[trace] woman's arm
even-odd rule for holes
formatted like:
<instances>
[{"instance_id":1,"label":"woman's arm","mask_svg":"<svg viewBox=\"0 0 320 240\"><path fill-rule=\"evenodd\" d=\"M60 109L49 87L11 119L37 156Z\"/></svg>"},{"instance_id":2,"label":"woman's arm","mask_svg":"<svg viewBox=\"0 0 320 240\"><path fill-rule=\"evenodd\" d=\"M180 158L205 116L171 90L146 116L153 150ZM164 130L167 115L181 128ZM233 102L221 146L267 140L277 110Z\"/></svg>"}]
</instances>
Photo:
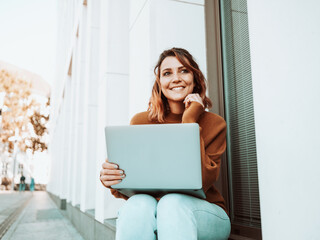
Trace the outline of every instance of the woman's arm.
<instances>
[{"instance_id":1,"label":"woman's arm","mask_svg":"<svg viewBox=\"0 0 320 240\"><path fill-rule=\"evenodd\" d=\"M205 193L213 184L218 179L220 170L221 156L224 152L226 147L226 124L224 120L219 117L211 121L203 122L202 126L206 125L205 131L209 131L204 134L202 129L200 126L200 145L201 151L202 173L202 179L203 189ZM182 123L193 123L198 122L199 117L204 111L203 106L199 102L193 101L190 105L185 111L182 119Z\"/></svg>"},{"instance_id":2,"label":"woman's arm","mask_svg":"<svg viewBox=\"0 0 320 240\"><path fill-rule=\"evenodd\" d=\"M201 129L200 134L200 144L201 150L202 172L202 179L203 189L205 193L213 184L213 183L217 181L219 176L221 163L221 156L224 152L226 148L226 122L222 121L211 127L208 137L209 141L206 146Z\"/></svg>"},{"instance_id":3,"label":"woman's arm","mask_svg":"<svg viewBox=\"0 0 320 240\"><path fill-rule=\"evenodd\" d=\"M127 200L128 198L130 198L125 195L121 193L115 189L110 188L110 191L113 196L117 198L121 198Z\"/></svg>"}]
</instances>

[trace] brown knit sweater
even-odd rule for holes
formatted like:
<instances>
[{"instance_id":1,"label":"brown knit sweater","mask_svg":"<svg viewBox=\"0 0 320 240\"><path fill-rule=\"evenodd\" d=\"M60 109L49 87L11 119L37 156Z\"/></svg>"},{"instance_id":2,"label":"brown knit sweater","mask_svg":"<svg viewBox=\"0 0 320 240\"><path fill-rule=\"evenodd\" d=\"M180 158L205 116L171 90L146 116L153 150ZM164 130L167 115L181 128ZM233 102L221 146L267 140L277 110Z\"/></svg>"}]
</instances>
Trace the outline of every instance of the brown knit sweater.
<instances>
[{"instance_id":1,"label":"brown knit sweater","mask_svg":"<svg viewBox=\"0 0 320 240\"><path fill-rule=\"evenodd\" d=\"M198 102L192 102L190 106L185 110L183 114L176 114L170 113L166 116L165 124L174 123L192 123L197 122L200 127L200 144L201 150L202 172L202 179L203 189L206 195L206 200L211 203L215 203L221 207L226 211L224 199L215 187L213 182L217 181L219 174L221 161L220 156L224 153L226 146L226 124L223 118L218 115L204 111L203 107ZM136 114L132 119L130 125L146 124L158 124L158 122L150 121L148 117L149 112L147 111ZM117 198L129 199L128 197L122 194L115 189L111 189L111 193Z\"/></svg>"}]
</instances>

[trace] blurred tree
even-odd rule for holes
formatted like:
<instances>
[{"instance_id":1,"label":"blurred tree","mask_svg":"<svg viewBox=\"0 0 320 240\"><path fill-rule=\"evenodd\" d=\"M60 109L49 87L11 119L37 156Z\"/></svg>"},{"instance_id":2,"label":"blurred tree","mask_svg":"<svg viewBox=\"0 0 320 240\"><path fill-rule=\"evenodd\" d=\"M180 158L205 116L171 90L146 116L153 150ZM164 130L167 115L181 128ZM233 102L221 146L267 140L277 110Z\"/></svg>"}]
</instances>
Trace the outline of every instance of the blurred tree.
<instances>
[{"instance_id":1,"label":"blurred tree","mask_svg":"<svg viewBox=\"0 0 320 240\"><path fill-rule=\"evenodd\" d=\"M2 118L1 141L3 143L8 143L8 149L9 153L13 153L14 147L14 142L10 140L15 138L14 137L18 136L16 140L20 149L25 149L25 143L22 137L28 134L28 124L29 120L27 112L28 113L29 106L35 103L30 99L31 91L31 84L25 80L14 76L5 70L3 68L0 72L0 92L5 92L4 99L4 107L8 110L2 112Z\"/></svg>"},{"instance_id":2,"label":"blurred tree","mask_svg":"<svg viewBox=\"0 0 320 240\"><path fill-rule=\"evenodd\" d=\"M6 111L2 111L2 118L0 142L12 156L14 149L14 142L16 142L20 151L26 152L27 149L31 149L33 154L37 151L43 151L47 149L47 144L45 141L45 136L48 132L46 126L49 119L49 113L48 109L50 104L50 100L49 98L46 104L42 104L36 100L31 93L31 81L28 81L9 72L4 69L0 70L0 92L5 92L4 99L4 105L3 109L6 108Z\"/></svg>"},{"instance_id":3,"label":"blurred tree","mask_svg":"<svg viewBox=\"0 0 320 240\"><path fill-rule=\"evenodd\" d=\"M28 138L26 147L30 149L31 149L33 154L37 151L41 152L47 150L47 144L45 140L46 133L47 135L48 133L47 124L49 120L49 115L47 114L42 113L41 109L39 108L34 110L33 115L30 116L30 121L32 125L34 134L30 135L30 138ZM46 107L49 107L50 102L50 98L48 98L48 102L46 103Z\"/></svg>"}]
</instances>

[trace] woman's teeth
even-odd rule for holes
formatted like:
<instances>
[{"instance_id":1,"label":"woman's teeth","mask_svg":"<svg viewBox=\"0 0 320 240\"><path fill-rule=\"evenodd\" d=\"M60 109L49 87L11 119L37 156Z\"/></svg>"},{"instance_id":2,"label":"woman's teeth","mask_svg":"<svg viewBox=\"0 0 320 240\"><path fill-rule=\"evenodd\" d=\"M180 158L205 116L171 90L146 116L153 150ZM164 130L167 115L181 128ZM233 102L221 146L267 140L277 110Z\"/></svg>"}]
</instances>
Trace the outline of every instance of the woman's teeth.
<instances>
[{"instance_id":1,"label":"woman's teeth","mask_svg":"<svg viewBox=\"0 0 320 240\"><path fill-rule=\"evenodd\" d=\"M174 87L176 88L172 88L172 90L177 91L184 89L184 87Z\"/></svg>"}]
</instances>

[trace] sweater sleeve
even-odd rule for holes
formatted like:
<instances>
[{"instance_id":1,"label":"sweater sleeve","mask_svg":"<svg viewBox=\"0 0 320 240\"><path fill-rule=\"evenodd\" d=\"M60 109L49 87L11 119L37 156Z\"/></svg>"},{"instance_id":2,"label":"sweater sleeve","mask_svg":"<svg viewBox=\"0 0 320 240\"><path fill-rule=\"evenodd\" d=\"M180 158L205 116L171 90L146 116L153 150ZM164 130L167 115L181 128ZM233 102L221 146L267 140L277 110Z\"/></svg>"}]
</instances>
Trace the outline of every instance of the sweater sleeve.
<instances>
[{"instance_id":1,"label":"sweater sleeve","mask_svg":"<svg viewBox=\"0 0 320 240\"><path fill-rule=\"evenodd\" d=\"M115 189L110 188L110 191L113 196L117 198L121 198L127 200L128 198L130 198L125 195L121 193Z\"/></svg>"},{"instance_id":2,"label":"sweater sleeve","mask_svg":"<svg viewBox=\"0 0 320 240\"><path fill-rule=\"evenodd\" d=\"M197 122L200 115L204 112L204 108L203 107L200 103L196 102L192 102L188 108L184 111L182 118L182 123L195 123Z\"/></svg>"},{"instance_id":3,"label":"sweater sleeve","mask_svg":"<svg viewBox=\"0 0 320 240\"><path fill-rule=\"evenodd\" d=\"M126 195L122 194L118 191L108 186L104 185L102 181L101 180L100 178L100 180L103 186L104 186L109 189L110 189L111 194L117 198L121 198L127 200L128 198Z\"/></svg>"},{"instance_id":4,"label":"sweater sleeve","mask_svg":"<svg viewBox=\"0 0 320 240\"><path fill-rule=\"evenodd\" d=\"M202 179L203 189L205 193L213 184L218 179L220 170L221 156L224 152L226 148L226 125L225 121L221 118L217 118L213 125L208 122L205 123L205 131L211 131L204 134L203 132L204 130L200 126L200 145L201 151L202 173ZM202 105L196 102L192 102L190 106L186 109L182 119L182 123L193 123L198 121L199 117L204 111Z\"/></svg>"},{"instance_id":5,"label":"sweater sleeve","mask_svg":"<svg viewBox=\"0 0 320 240\"><path fill-rule=\"evenodd\" d=\"M213 184L213 183L217 181L219 176L221 161L221 156L224 152L226 148L226 125L225 121L221 121L216 125L212 127L212 134L209 135L209 142L205 147L205 142L203 136L202 130L200 130L200 144L201 150L202 172L202 179L203 189L205 193Z\"/></svg>"}]
</instances>

